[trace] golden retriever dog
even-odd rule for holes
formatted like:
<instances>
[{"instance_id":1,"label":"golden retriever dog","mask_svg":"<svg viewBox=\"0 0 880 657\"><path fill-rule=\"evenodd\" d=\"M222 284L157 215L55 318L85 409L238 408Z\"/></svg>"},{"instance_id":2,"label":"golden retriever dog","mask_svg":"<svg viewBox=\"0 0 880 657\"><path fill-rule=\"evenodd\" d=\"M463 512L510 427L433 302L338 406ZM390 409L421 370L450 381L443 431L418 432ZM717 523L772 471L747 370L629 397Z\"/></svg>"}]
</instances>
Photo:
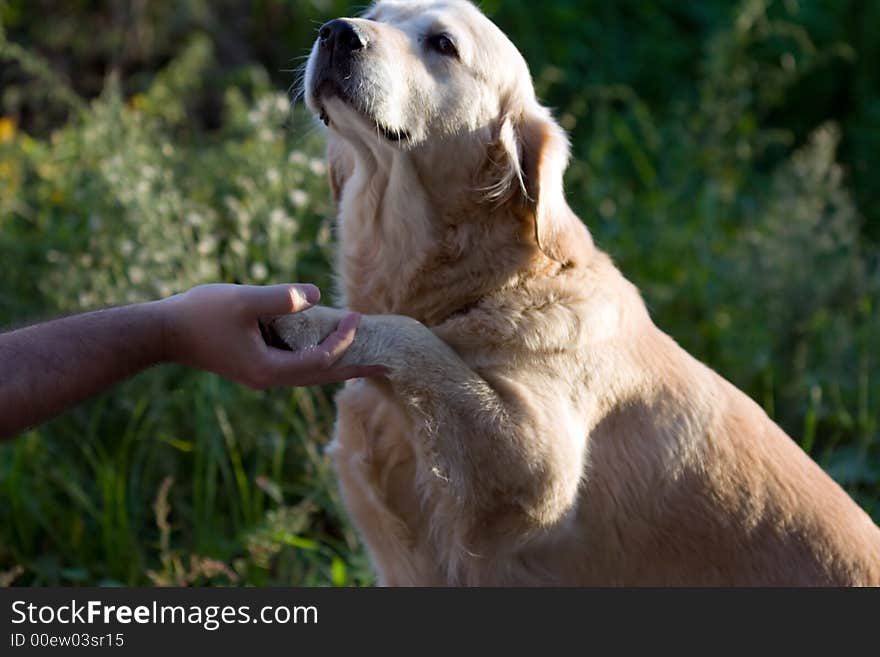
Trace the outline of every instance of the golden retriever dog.
<instances>
[{"instance_id":1,"label":"golden retriever dog","mask_svg":"<svg viewBox=\"0 0 880 657\"><path fill-rule=\"evenodd\" d=\"M386 376L350 382L337 396L338 416L332 453L346 505L383 585L880 585L880 529L751 399L687 353L653 324L637 290L621 275L565 201L562 177L570 154L566 135L536 98L527 65L511 41L472 4L464 0L381 0L358 18L332 20L321 28L307 65L306 104L327 126L330 183L338 205L338 269L343 305L364 315L356 340L341 363L383 366ZM320 307L268 323L293 350L311 347L334 328L343 311Z\"/></svg>"}]
</instances>

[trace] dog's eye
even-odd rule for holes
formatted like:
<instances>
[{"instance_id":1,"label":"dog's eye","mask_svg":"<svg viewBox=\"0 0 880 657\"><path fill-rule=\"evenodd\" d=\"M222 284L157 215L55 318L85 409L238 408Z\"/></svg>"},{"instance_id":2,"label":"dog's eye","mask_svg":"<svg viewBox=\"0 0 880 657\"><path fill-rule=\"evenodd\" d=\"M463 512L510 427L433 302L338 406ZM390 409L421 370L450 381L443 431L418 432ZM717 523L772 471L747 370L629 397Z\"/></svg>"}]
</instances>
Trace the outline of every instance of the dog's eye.
<instances>
[{"instance_id":1,"label":"dog's eye","mask_svg":"<svg viewBox=\"0 0 880 657\"><path fill-rule=\"evenodd\" d=\"M436 35L432 35L427 38L427 45L440 54L445 56L456 57L458 56L458 52L454 42L447 34L437 34Z\"/></svg>"}]
</instances>

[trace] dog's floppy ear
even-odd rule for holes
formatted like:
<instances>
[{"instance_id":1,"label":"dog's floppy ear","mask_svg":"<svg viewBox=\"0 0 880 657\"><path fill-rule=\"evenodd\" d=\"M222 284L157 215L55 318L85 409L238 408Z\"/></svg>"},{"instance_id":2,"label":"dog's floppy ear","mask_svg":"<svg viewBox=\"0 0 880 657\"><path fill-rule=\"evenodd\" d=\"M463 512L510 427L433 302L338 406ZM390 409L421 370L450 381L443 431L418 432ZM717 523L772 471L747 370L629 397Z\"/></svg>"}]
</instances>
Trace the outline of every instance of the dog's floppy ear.
<instances>
[{"instance_id":1,"label":"dog's floppy ear","mask_svg":"<svg viewBox=\"0 0 880 657\"><path fill-rule=\"evenodd\" d=\"M535 102L516 116L508 116L501 124L497 144L504 153L500 181L496 180L493 194L500 199L505 197L517 204L523 204L534 224L534 235L539 249L551 258L560 259L557 246L567 222L571 220L571 213L565 200L563 188L563 175L568 165L570 149L567 135L553 118L549 110Z\"/></svg>"},{"instance_id":2,"label":"dog's floppy ear","mask_svg":"<svg viewBox=\"0 0 880 657\"><path fill-rule=\"evenodd\" d=\"M549 110L540 106L522 117L518 131L521 144L521 170L529 200L534 212L535 235L539 248L551 257L556 257L556 245L565 227L564 223L570 219L570 211L564 197L563 182L564 173L569 163L570 147L567 135L551 116Z\"/></svg>"},{"instance_id":3,"label":"dog's floppy ear","mask_svg":"<svg viewBox=\"0 0 880 657\"><path fill-rule=\"evenodd\" d=\"M341 140L328 140L327 153L328 165L330 184L334 202L338 205L342 196L343 190L354 170L354 157L350 150Z\"/></svg>"}]
</instances>

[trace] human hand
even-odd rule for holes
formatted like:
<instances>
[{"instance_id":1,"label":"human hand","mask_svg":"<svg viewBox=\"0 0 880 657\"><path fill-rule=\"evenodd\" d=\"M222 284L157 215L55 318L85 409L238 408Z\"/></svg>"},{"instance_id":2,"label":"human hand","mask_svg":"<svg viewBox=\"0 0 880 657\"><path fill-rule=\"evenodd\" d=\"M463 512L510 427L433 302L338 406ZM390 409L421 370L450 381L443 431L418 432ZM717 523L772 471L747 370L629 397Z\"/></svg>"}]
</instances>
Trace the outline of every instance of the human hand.
<instances>
[{"instance_id":1,"label":"human hand","mask_svg":"<svg viewBox=\"0 0 880 657\"><path fill-rule=\"evenodd\" d=\"M259 390L277 386L302 386L336 382L351 378L372 375L374 367L333 367L353 341L361 317L356 312L345 315L331 334L314 348L291 352L268 346L262 336L259 326L259 318L301 312L320 300L320 292L316 286L308 284L288 284L261 286L211 284L198 287L156 303L164 319L164 338L166 359L218 374Z\"/></svg>"}]
</instances>

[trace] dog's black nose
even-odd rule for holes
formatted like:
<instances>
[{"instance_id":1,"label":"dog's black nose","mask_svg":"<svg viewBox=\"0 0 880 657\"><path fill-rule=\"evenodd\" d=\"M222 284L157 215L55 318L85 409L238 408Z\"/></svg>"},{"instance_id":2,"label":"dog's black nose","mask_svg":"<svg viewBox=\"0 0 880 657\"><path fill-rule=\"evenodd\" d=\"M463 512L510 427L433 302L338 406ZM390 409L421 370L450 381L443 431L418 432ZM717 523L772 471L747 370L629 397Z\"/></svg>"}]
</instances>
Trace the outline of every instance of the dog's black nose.
<instances>
[{"instance_id":1,"label":"dog's black nose","mask_svg":"<svg viewBox=\"0 0 880 657\"><path fill-rule=\"evenodd\" d=\"M367 45L367 40L360 32L354 23L344 19L335 19L321 26L319 33L320 45L332 52L338 52L342 54L350 54L355 51L362 49Z\"/></svg>"}]
</instances>

